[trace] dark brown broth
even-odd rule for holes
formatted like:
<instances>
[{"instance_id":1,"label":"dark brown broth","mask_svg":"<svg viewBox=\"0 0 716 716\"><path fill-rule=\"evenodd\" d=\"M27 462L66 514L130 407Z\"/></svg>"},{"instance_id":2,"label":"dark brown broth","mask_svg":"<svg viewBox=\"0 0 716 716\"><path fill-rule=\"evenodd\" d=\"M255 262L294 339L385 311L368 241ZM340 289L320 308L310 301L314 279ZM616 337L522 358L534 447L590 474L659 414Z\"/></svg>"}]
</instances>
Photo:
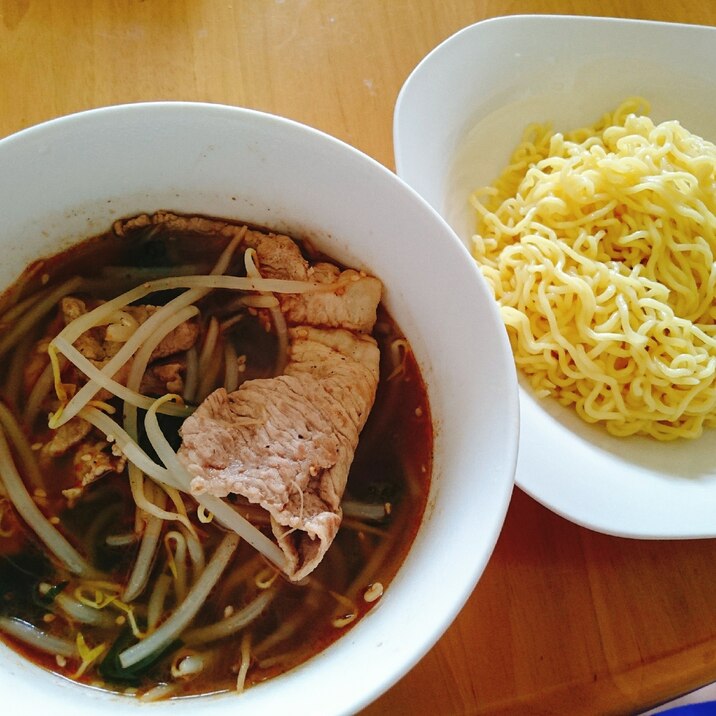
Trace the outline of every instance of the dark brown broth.
<instances>
[{"instance_id":1,"label":"dark brown broth","mask_svg":"<svg viewBox=\"0 0 716 716\"><path fill-rule=\"evenodd\" d=\"M391 512L386 522L361 529L342 527L330 550L305 587L282 582L277 598L251 629L254 648L282 624L306 611L305 623L273 649L254 656L246 684L260 682L305 661L351 628L373 605L361 598L366 588L376 581L387 587L402 562L416 532L425 507L432 459L432 427L426 390L412 353L407 355L403 372L389 381L385 379L393 370L388 346L402 333L381 305L375 336L381 348L381 379L374 408L363 431L348 481L347 494L353 499L373 503L391 503ZM74 506L68 507L61 491L74 481L69 458L52 461L46 497L38 500L46 515L57 514L61 519L58 529L114 581L124 583L138 547L111 548L101 544L106 536L132 530L135 509L125 474L106 476L88 488ZM49 286L76 274L97 278L97 266L109 264L141 267L196 263L200 274L207 271L224 246L224 239L188 234L165 236L143 230L121 240L111 232L82 243L68 252L41 261L29 268L33 275L22 293L27 296L49 279ZM16 517L17 528L11 537L0 537L0 615L20 617L53 634L74 640L78 627L89 645L113 644L126 626L110 630L78 626L51 605L44 605L35 597L39 580L58 584L68 577L43 556L47 551ZM243 543L192 626L220 621L227 607L239 609L257 594L250 580L231 585L231 577L256 553ZM217 652L216 667L183 684L172 696L214 692L233 688L237 676L227 665L238 665L241 634L208 645ZM270 373L273 336L245 321L231 333L238 350L249 353L249 377ZM118 691L128 688L142 692L158 683L171 682L169 653L135 682L115 682L92 669L79 680ZM331 620L347 612L330 592L343 594L375 553L388 540L383 560L362 579L353 597L357 618L346 626L336 628ZM53 657L32 650L3 635L6 641L34 662L69 677L79 665L72 658L62 667ZM208 557L221 536L220 528L195 522ZM42 420L28 436L32 444L47 439L47 425ZM216 292L201 304L204 310L220 306L226 292ZM242 275L241 261L235 260L229 272ZM0 385L4 385L8 359L0 368ZM159 558L153 569L153 580L165 565ZM304 253L315 261L319 256L303 243ZM136 602L146 604L150 587ZM88 533L95 532L95 544L87 543ZM99 281L98 297L108 292ZM23 583L8 583L20 573ZM385 532L384 536L373 535L373 527ZM37 327L37 336L42 335L45 325ZM105 525L97 524L104 514Z\"/></svg>"}]
</instances>

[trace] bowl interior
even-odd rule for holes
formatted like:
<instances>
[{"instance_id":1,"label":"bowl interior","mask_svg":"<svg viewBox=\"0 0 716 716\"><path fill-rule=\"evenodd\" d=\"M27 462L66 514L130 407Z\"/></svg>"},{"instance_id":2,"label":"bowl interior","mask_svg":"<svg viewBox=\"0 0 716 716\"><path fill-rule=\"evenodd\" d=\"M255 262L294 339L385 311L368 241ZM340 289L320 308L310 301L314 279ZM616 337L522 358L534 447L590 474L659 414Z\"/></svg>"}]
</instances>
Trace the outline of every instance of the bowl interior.
<instances>
[{"instance_id":1,"label":"bowl interior","mask_svg":"<svg viewBox=\"0 0 716 716\"><path fill-rule=\"evenodd\" d=\"M686 129L716 141L716 117L710 110L716 103L716 87L711 70L716 62L716 32L715 28L601 18L553 16L514 16L485 21L459 31L428 55L403 85L393 121L397 172L449 221L465 245L469 244L475 222L466 200L474 188L490 183L501 173L527 124L550 122L559 131L590 125L629 96L640 95L650 102L654 121L678 119ZM708 506L716 495L716 470L712 459L716 438L712 430L696 441L664 444L641 438L615 439L599 428L585 424L570 410L535 398L523 384L520 391L521 431L516 483L548 507L582 525L617 535L648 538L714 537L716 526ZM555 466L553 450L559 450L560 458Z\"/></svg>"},{"instance_id":2,"label":"bowl interior","mask_svg":"<svg viewBox=\"0 0 716 716\"><path fill-rule=\"evenodd\" d=\"M245 713L272 713L291 704L292 713L352 713L395 682L430 648L457 613L485 567L501 527L511 491L517 444L517 387L506 338L487 289L460 242L436 213L400 180L368 157L325 135L287 120L237 108L179 103L154 103L96 110L47 123L0 141L0 196L4 196L0 288L9 284L29 261L106 230L119 217L162 209L234 218L310 239L318 248L349 265L364 268L384 280L386 304L410 340L427 383L435 425L434 475L427 512L408 558L377 607L346 636L302 667L242 694L240 706ZM131 700L75 686L24 662L0 645L0 689L11 711L51 705L55 714L89 714L101 706L122 715L141 707ZM201 698L206 713L228 713L239 706L232 695ZM193 701L151 705L155 712L196 708ZM465 326L459 315L466 301L478 319Z\"/></svg>"}]
</instances>

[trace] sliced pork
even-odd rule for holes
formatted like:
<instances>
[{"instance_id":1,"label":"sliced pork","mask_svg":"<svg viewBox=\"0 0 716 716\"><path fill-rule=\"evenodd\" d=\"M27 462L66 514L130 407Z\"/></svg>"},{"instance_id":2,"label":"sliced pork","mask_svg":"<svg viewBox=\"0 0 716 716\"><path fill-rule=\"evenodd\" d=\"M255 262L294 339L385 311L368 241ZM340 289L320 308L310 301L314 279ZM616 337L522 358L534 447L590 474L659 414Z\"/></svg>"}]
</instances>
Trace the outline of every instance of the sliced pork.
<instances>
[{"instance_id":1,"label":"sliced pork","mask_svg":"<svg viewBox=\"0 0 716 716\"><path fill-rule=\"evenodd\" d=\"M116 354L134 329L143 323L160 308L149 304L136 306L128 306L117 312L116 323L126 322L127 332L118 340L112 332L113 325L108 326L104 325L95 327L83 333L73 344L86 358L96 363L104 363ZM192 347L198 338L200 330L198 323L192 319L182 323L164 337L151 354L150 361L152 361L185 351ZM61 309L66 325L89 311L83 300L69 295L61 300Z\"/></svg>"},{"instance_id":2,"label":"sliced pork","mask_svg":"<svg viewBox=\"0 0 716 716\"><path fill-rule=\"evenodd\" d=\"M59 457L65 454L79 443L89 434L92 429L90 424L80 417L76 416L54 431L50 440L42 448L43 455L50 457Z\"/></svg>"},{"instance_id":3,"label":"sliced pork","mask_svg":"<svg viewBox=\"0 0 716 716\"><path fill-rule=\"evenodd\" d=\"M162 339L151 355L149 365L143 377L140 392L150 395L162 395L168 392L182 392L186 361L182 354L197 342L200 332L200 324L195 320L188 320L179 325ZM79 336L73 345L100 370L120 350L124 342L134 330L160 309L152 305L125 306L115 317L121 334L123 327L120 321L126 321L126 334L118 336L123 340L113 340L117 335L112 332L112 326L103 325L92 328ZM48 340L47 336L39 341L35 350L31 352L29 361L24 372L25 390L29 392L48 363L47 348ZM67 325L100 303L88 307L83 299L68 295L60 301L60 326L52 325L56 334L62 325ZM123 385L129 374L133 359L129 359L112 378ZM78 382L83 380L80 373L70 368L72 375L68 377L67 382ZM97 393L97 400L106 400L112 396L106 391L102 390Z\"/></svg>"},{"instance_id":4,"label":"sliced pork","mask_svg":"<svg viewBox=\"0 0 716 716\"><path fill-rule=\"evenodd\" d=\"M178 455L193 476L192 490L221 496L236 493L261 506L271 514L274 533L288 561L288 576L299 581L317 566L337 533L342 517L340 503L361 430L372 407L378 382L379 351L373 337L342 330L325 330L308 327L290 328L289 359L285 374L275 378L246 381L235 393L227 394L223 388L212 393L183 425L181 432L183 442Z\"/></svg>"},{"instance_id":5,"label":"sliced pork","mask_svg":"<svg viewBox=\"0 0 716 716\"><path fill-rule=\"evenodd\" d=\"M240 235L243 248L253 248L256 252L263 277L306 281L320 285L331 285L333 289L294 295L277 295L287 322L296 325L303 324L321 327L345 329L360 332L370 332L376 320L376 309L381 297L382 285L378 279L352 269L342 270L328 262L319 262L312 265L304 258L297 243L285 235L255 231L227 222L195 216L181 216L165 212L159 212L153 215L144 215L115 224L114 231L121 236L134 229L155 225L177 232L194 232L211 236L219 235L231 240Z\"/></svg>"},{"instance_id":6,"label":"sliced pork","mask_svg":"<svg viewBox=\"0 0 716 716\"><path fill-rule=\"evenodd\" d=\"M122 473L126 465L127 459L114 445L103 439L89 440L81 442L73 457L73 463L76 485L81 489L108 473Z\"/></svg>"},{"instance_id":7,"label":"sliced pork","mask_svg":"<svg viewBox=\"0 0 716 716\"><path fill-rule=\"evenodd\" d=\"M53 431L41 450L41 457L46 460L62 457L72 451L77 487L84 487L108 472L122 472L127 460L87 422L78 415ZM140 392L146 395L163 395L168 392L179 393L183 390L186 359L183 353L196 343L200 331L199 322L192 320L180 324L163 339L152 353L151 360L142 378ZM131 333L159 309L151 305L126 306L115 318L120 331L126 327L127 333L118 340L112 340L111 326L97 326L83 333L74 343L75 347L98 368L102 368L120 348ZM88 307L85 301L77 297L67 296L61 300L59 315L49 327L55 334L65 325L85 314L99 302ZM48 364L47 345L49 341L46 337L39 341L24 370L24 382L28 393ZM84 376L70 364L65 370L67 381L76 385L84 381ZM133 359L129 359L113 378L121 383L125 384ZM113 397L107 390L100 390L95 397L99 400L107 400Z\"/></svg>"}]
</instances>

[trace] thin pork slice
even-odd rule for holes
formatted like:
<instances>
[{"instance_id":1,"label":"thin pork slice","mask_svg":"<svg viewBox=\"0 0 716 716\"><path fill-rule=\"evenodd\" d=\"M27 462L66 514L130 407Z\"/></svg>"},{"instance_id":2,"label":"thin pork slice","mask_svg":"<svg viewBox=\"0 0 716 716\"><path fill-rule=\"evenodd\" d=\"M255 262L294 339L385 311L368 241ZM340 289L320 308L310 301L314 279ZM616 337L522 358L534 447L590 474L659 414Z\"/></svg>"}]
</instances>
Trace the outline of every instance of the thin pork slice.
<instances>
[{"instance_id":1,"label":"thin pork slice","mask_svg":"<svg viewBox=\"0 0 716 716\"><path fill-rule=\"evenodd\" d=\"M86 358L98 362L105 361L115 355L122 346L122 342L109 340L106 336L108 326L102 325L90 329L79 336L74 345ZM199 336L200 328L197 321L191 319L182 323L165 336L152 353L149 361L152 361L185 351L192 347ZM61 299L61 309L65 325L88 312L88 307L82 299L70 296ZM125 306L118 314L125 314L139 326L154 314L160 308L152 305Z\"/></svg>"},{"instance_id":2,"label":"thin pork slice","mask_svg":"<svg viewBox=\"0 0 716 716\"><path fill-rule=\"evenodd\" d=\"M342 518L340 503L360 434L373 404L378 382L379 352L374 338L340 329L327 330L304 326L289 329L289 359L284 376L247 381L231 394L220 388L209 396L180 428L183 442L178 455L192 476L191 491L222 496L235 493L264 508L271 516L274 533L287 559L287 575L298 582L317 566L336 535Z\"/></svg>"},{"instance_id":3,"label":"thin pork slice","mask_svg":"<svg viewBox=\"0 0 716 716\"><path fill-rule=\"evenodd\" d=\"M123 237L130 231L149 226L157 226L173 232L182 233L191 232L213 236L219 235L229 240L241 235L241 248L253 248L256 252L262 277L305 281L324 286L333 285L332 290L323 289L312 293L277 296L288 325L308 325L327 328L339 328L366 333L371 331L376 320L376 309L381 297L382 285L379 279L351 269L343 270L328 262L319 262L312 265L303 257L299 245L290 237L280 234L251 230L241 225L199 216L183 216L164 211L114 223L114 232Z\"/></svg>"},{"instance_id":4,"label":"thin pork slice","mask_svg":"<svg viewBox=\"0 0 716 716\"><path fill-rule=\"evenodd\" d=\"M320 262L309 269L309 281L318 284L335 284L334 290L324 290L303 294L287 294L277 295L287 323L295 325L304 324L329 328L341 328L362 333L371 331L376 321L376 309L382 293L382 283L377 279L351 269L342 271L332 264Z\"/></svg>"}]
</instances>

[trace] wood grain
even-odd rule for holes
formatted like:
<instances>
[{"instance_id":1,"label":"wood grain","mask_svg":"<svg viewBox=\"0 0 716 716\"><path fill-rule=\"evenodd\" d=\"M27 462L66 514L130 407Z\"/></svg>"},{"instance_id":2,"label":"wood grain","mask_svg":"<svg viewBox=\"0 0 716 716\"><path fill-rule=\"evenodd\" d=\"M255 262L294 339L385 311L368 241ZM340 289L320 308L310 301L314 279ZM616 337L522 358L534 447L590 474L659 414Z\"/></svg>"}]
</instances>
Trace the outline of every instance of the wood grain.
<instances>
[{"instance_id":1,"label":"wood grain","mask_svg":"<svg viewBox=\"0 0 716 716\"><path fill-rule=\"evenodd\" d=\"M0 0L0 137L59 115L110 104L167 99L217 102L265 110L304 122L348 141L392 169L392 111L401 84L423 55L459 28L488 17L518 13L592 14L716 25L716 5L708 0L653 2L634 0L412 0L27 0ZM569 524L517 490L491 563L461 614L432 651L400 682L365 711L366 716L413 714L593 714L634 712L716 678L716 592L712 585L716 567L716 540L649 542L606 537Z\"/></svg>"}]
</instances>

